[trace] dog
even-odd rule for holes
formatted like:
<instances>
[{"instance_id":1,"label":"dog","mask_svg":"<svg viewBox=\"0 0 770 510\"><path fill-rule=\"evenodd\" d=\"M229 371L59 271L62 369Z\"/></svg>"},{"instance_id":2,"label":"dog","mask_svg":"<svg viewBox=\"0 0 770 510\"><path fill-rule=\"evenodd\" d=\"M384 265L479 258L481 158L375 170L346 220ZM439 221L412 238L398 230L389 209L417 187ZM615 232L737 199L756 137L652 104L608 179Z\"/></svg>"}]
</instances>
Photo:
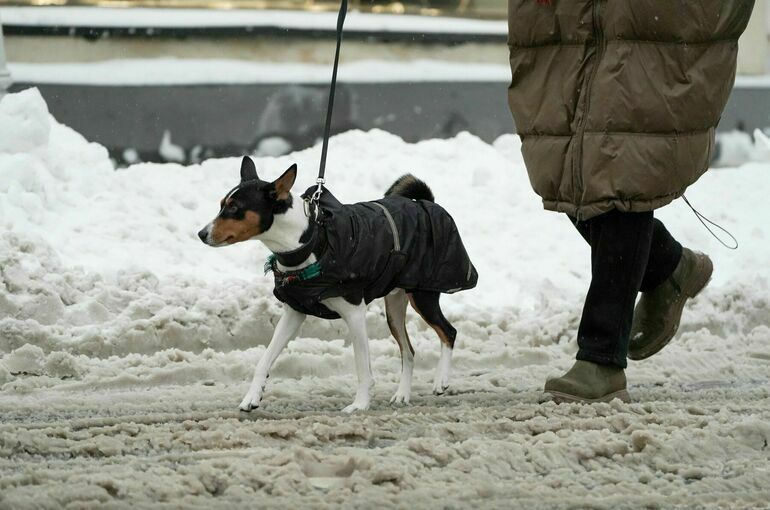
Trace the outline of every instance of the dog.
<instances>
[{"instance_id":1,"label":"dog","mask_svg":"<svg viewBox=\"0 0 770 510\"><path fill-rule=\"evenodd\" d=\"M253 159L244 157L240 169L241 182L222 199L218 215L197 234L208 246L221 247L251 240L261 241L272 253L265 270L274 272L276 297L284 303L284 309L268 347L258 363L249 390L238 407L247 412L259 407L271 367L283 349L297 334L307 314L329 319L341 318L346 322L354 352L358 385L353 403L342 410L347 413L369 409L373 383L365 319L366 305L374 299L384 298L388 326L400 349L402 365L399 386L390 403L406 404L410 402L414 361L414 351L407 333L405 320L408 303L437 334L441 342L441 351L433 386L434 394L442 394L448 389L452 355L457 332L444 315L439 304L440 295L476 287L478 275L466 252L453 219L435 200L428 185L408 174L394 182L381 200L344 205L324 188L319 201L313 200L315 186L298 199L292 192L297 175L297 166L293 165L273 182L260 180Z\"/></svg>"}]
</instances>

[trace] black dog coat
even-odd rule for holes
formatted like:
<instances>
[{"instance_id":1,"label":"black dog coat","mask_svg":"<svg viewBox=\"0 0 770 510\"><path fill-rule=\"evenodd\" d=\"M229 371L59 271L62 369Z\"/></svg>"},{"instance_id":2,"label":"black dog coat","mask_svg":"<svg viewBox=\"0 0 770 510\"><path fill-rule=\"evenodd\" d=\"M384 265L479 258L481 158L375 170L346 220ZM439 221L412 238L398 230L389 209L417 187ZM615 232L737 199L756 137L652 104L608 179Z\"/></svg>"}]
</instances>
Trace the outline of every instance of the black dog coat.
<instances>
[{"instance_id":1,"label":"black dog coat","mask_svg":"<svg viewBox=\"0 0 770 510\"><path fill-rule=\"evenodd\" d=\"M453 219L441 206L427 200L412 200L395 194L376 201L342 205L325 189L319 207L318 231L313 237L316 241L313 251L320 266L320 275L306 280L289 279L275 271L276 286L273 293L279 300L302 313L328 319L336 319L340 316L320 303L323 299L343 297L355 303L363 299L366 303L388 294L395 288L451 293L476 287L478 275L465 249ZM312 188L305 195L316 190Z\"/></svg>"}]
</instances>

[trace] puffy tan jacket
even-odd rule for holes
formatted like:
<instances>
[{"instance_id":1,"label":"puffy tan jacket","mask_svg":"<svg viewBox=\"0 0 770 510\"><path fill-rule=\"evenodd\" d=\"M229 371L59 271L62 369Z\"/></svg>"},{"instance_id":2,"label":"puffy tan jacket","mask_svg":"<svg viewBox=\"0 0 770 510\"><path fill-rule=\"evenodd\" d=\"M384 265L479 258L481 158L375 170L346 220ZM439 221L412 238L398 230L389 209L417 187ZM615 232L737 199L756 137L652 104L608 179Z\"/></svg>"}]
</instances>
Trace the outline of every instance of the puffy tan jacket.
<instances>
[{"instance_id":1,"label":"puffy tan jacket","mask_svg":"<svg viewBox=\"0 0 770 510\"><path fill-rule=\"evenodd\" d=\"M677 198L708 169L716 128L734 83L739 38L748 24L755 0L552 0L548 6L534 0L509 0L509 42L512 77L508 101L523 143L522 150L532 186L542 198L546 209L563 212L584 220L616 208L622 211L649 211L663 206Z\"/></svg>"}]
</instances>

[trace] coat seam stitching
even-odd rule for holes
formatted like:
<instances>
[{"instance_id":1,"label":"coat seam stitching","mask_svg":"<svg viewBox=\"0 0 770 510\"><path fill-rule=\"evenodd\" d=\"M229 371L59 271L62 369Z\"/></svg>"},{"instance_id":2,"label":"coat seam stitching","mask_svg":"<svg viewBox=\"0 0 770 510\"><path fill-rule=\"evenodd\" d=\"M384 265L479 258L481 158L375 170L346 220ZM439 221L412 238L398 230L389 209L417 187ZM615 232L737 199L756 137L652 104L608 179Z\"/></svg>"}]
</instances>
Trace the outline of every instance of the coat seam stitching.
<instances>
[{"instance_id":1,"label":"coat seam stitching","mask_svg":"<svg viewBox=\"0 0 770 510\"><path fill-rule=\"evenodd\" d=\"M645 132L623 131L591 131L587 130L583 133L593 136L603 135L618 136L626 136L630 137L637 136L660 137L670 138L683 137L690 137L708 133L714 128L712 126L701 130L682 132ZM562 135L549 134L517 133L520 137L535 138L570 138L577 135L575 133Z\"/></svg>"},{"instance_id":2,"label":"coat seam stitching","mask_svg":"<svg viewBox=\"0 0 770 510\"><path fill-rule=\"evenodd\" d=\"M598 204L612 203L616 202L639 203L649 203L674 196L678 197L682 195L682 192L676 192L649 198L637 199L606 198L594 201L582 203L579 207L566 201L560 200L543 199L544 202L557 205L562 204L570 205L577 208L583 208Z\"/></svg>"}]
</instances>

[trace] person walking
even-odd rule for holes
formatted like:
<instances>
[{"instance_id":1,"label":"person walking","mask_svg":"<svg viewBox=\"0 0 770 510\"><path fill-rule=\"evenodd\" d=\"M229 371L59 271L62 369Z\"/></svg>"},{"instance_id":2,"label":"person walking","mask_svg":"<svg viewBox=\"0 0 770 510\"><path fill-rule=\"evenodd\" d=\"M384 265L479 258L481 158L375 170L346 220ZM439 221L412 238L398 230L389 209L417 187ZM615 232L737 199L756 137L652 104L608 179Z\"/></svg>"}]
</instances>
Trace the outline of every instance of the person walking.
<instances>
[{"instance_id":1,"label":"person walking","mask_svg":"<svg viewBox=\"0 0 770 510\"><path fill-rule=\"evenodd\" d=\"M625 371L627 359L644 360L661 350L675 336L686 301L699 293L709 282L714 267L709 257L681 246L652 212L678 198L709 168L716 128L734 84L739 40L751 16L754 0L509 0L509 42L512 79L508 96L532 187L542 198L545 209L565 214L590 246L592 274L579 328L577 362L564 376L546 381L545 392L557 401L597 402L628 398Z\"/></svg>"}]
</instances>

